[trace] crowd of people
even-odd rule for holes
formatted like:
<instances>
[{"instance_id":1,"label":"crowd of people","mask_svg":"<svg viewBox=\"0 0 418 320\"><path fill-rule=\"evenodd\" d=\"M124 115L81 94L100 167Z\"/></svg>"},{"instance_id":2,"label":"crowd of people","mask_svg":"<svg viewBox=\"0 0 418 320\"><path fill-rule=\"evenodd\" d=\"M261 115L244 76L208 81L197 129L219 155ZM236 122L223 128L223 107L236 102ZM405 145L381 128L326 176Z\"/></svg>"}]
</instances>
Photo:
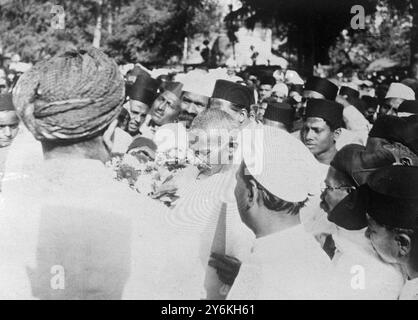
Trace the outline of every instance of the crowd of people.
<instances>
[{"instance_id":1,"label":"crowd of people","mask_svg":"<svg viewBox=\"0 0 418 320\"><path fill-rule=\"evenodd\" d=\"M0 297L8 299L301 299L418 299L418 103L413 80L391 83L384 96L364 91L353 83L339 83L332 79L310 77L304 80L294 70L268 70L262 74L237 75L231 70L196 68L186 73L153 77L150 71L138 64L123 75L114 61L96 48L65 53L37 63L20 77L13 89L0 95L0 172L1 176L0 245ZM181 166L181 170L172 170L159 187L159 192L176 196L172 206L117 178L110 163L117 158L141 185L145 179L134 165L129 171L129 160L145 165L155 163L160 154L166 154L164 166Z\"/></svg>"}]
</instances>

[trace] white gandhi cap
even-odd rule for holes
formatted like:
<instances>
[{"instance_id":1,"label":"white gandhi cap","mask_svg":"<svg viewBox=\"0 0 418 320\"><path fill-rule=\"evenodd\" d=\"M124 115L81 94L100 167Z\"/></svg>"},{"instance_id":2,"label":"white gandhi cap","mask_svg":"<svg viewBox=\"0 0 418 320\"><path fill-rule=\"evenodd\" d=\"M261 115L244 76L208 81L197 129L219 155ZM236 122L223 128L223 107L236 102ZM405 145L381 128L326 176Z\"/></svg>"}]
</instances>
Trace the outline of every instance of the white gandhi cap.
<instances>
[{"instance_id":1,"label":"white gandhi cap","mask_svg":"<svg viewBox=\"0 0 418 320\"><path fill-rule=\"evenodd\" d=\"M250 149L256 152L243 152L243 158L249 173L267 190L280 199L290 202L298 202L306 200L308 196L315 192L317 188L319 167L318 162L302 142L298 140L285 131L280 129L268 126L261 126L254 130L262 130L262 134L255 135L249 142L244 135L243 144L257 144L259 145Z\"/></svg>"},{"instance_id":2,"label":"white gandhi cap","mask_svg":"<svg viewBox=\"0 0 418 320\"><path fill-rule=\"evenodd\" d=\"M413 90L409 87L401 83L398 83L394 82L393 84L392 82L386 94L385 98L401 98L407 100L415 100L415 94Z\"/></svg>"}]
</instances>

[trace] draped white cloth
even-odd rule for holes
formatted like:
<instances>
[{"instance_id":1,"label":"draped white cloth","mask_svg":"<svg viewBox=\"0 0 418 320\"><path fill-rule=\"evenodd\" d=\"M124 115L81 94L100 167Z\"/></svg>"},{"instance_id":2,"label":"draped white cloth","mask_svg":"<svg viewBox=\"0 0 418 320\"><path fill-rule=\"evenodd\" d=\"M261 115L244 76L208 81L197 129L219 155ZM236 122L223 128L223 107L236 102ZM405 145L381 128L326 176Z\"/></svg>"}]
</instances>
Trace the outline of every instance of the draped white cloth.
<instances>
[{"instance_id":1,"label":"draped white cloth","mask_svg":"<svg viewBox=\"0 0 418 320\"><path fill-rule=\"evenodd\" d=\"M261 300L265 299L272 300L305 299L335 299L333 286L332 269L330 260L313 236L305 231L301 224L282 231L256 239L251 256L243 264L228 296L232 300Z\"/></svg>"}]
</instances>

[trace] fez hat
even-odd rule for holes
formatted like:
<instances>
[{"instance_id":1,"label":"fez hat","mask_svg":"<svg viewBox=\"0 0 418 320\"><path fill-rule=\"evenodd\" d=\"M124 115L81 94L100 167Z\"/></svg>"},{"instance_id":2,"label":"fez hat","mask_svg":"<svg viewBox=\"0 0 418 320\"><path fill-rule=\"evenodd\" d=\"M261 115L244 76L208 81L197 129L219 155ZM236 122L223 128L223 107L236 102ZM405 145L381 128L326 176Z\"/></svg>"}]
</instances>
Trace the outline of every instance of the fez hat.
<instances>
[{"instance_id":1,"label":"fez hat","mask_svg":"<svg viewBox=\"0 0 418 320\"><path fill-rule=\"evenodd\" d=\"M343 124L343 106L337 102L323 99L309 99L307 103L306 111L305 116L306 118L311 117L316 117L321 118L328 122L332 127L336 128L340 128Z\"/></svg>"},{"instance_id":2,"label":"fez hat","mask_svg":"<svg viewBox=\"0 0 418 320\"><path fill-rule=\"evenodd\" d=\"M305 87L305 90L308 90L317 92L321 94L328 100L335 100L338 90L338 86L326 79L317 77L312 77L307 80Z\"/></svg>"},{"instance_id":3,"label":"fez hat","mask_svg":"<svg viewBox=\"0 0 418 320\"><path fill-rule=\"evenodd\" d=\"M128 95L131 100L136 100L144 103L150 106L156 98L158 89L160 84L158 80L152 78L149 74L143 71L137 75L135 83L131 86L128 91Z\"/></svg>"},{"instance_id":4,"label":"fez hat","mask_svg":"<svg viewBox=\"0 0 418 320\"><path fill-rule=\"evenodd\" d=\"M385 115L384 116L378 117L371 130L369 133L369 137L383 138L392 142L397 142L402 144L407 147L418 156L418 115L412 115L408 117L400 118L395 116Z\"/></svg>"},{"instance_id":5,"label":"fez hat","mask_svg":"<svg viewBox=\"0 0 418 320\"><path fill-rule=\"evenodd\" d=\"M349 97L350 98L359 98L360 94L359 91L347 86L341 86L340 90L339 91L339 95L344 95Z\"/></svg>"},{"instance_id":6,"label":"fez hat","mask_svg":"<svg viewBox=\"0 0 418 320\"><path fill-rule=\"evenodd\" d=\"M328 215L328 220L345 229L350 230L358 230L364 228L367 224L365 214L367 198L364 194L364 185L372 174L377 170L391 165L396 161L388 150L382 150L382 152L368 152L365 147L357 144L351 144L345 146L339 150L329 165L335 169L346 177L356 189L339 202Z\"/></svg>"},{"instance_id":7,"label":"fez hat","mask_svg":"<svg viewBox=\"0 0 418 320\"><path fill-rule=\"evenodd\" d=\"M378 102L377 98L366 95L367 96L362 96L361 99L362 100L366 103L367 106L366 109L369 108L377 109L378 103Z\"/></svg>"},{"instance_id":8,"label":"fez hat","mask_svg":"<svg viewBox=\"0 0 418 320\"><path fill-rule=\"evenodd\" d=\"M381 169L373 173L369 178L367 182L367 191L368 195L367 208L367 213L376 221L380 224L391 227L396 228L414 229L418 227L418 167L412 166L390 166Z\"/></svg>"},{"instance_id":9,"label":"fez hat","mask_svg":"<svg viewBox=\"0 0 418 320\"><path fill-rule=\"evenodd\" d=\"M388 149L382 149L382 152L370 152L364 146L356 144L349 144L340 149L334 157L330 165L340 172L345 174L352 182L354 186L359 186L365 183L371 172L383 167L394 163L395 159Z\"/></svg>"},{"instance_id":10,"label":"fez hat","mask_svg":"<svg viewBox=\"0 0 418 320\"><path fill-rule=\"evenodd\" d=\"M12 99L12 94L10 93L3 93L5 94L0 94L0 111L15 111L15 110Z\"/></svg>"},{"instance_id":11,"label":"fez hat","mask_svg":"<svg viewBox=\"0 0 418 320\"><path fill-rule=\"evenodd\" d=\"M273 76L265 75L267 76L262 76L260 79L260 85L267 84L273 86L276 84L276 80Z\"/></svg>"},{"instance_id":12,"label":"fez hat","mask_svg":"<svg viewBox=\"0 0 418 320\"><path fill-rule=\"evenodd\" d=\"M285 103L272 102L268 102L268 104L264 114L264 118L272 121L279 122L283 123L286 127L286 128L290 128L292 126L294 118L294 110L289 104Z\"/></svg>"},{"instance_id":13,"label":"fez hat","mask_svg":"<svg viewBox=\"0 0 418 320\"><path fill-rule=\"evenodd\" d=\"M303 90L304 86L300 84L291 84L289 90L289 92L296 92L300 94L301 95L303 94Z\"/></svg>"},{"instance_id":14,"label":"fez hat","mask_svg":"<svg viewBox=\"0 0 418 320\"><path fill-rule=\"evenodd\" d=\"M359 111L363 114L364 114L367 108L367 103L363 100L357 97L350 97L350 95L347 99L347 101Z\"/></svg>"},{"instance_id":15,"label":"fez hat","mask_svg":"<svg viewBox=\"0 0 418 320\"><path fill-rule=\"evenodd\" d=\"M398 112L399 113L403 112L408 113L418 114L418 101L414 100L405 100L399 105Z\"/></svg>"},{"instance_id":16,"label":"fez hat","mask_svg":"<svg viewBox=\"0 0 418 320\"><path fill-rule=\"evenodd\" d=\"M212 98L216 98L221 99L228 101L248 110L249 110L251 105L254 104L254 94L252 90L246 86L229 81L220 79L216 81L213 93L212 94Z\"/></svg>"},{"instance_id":17,"label":"fez hat","mask_svg":"<svg viewBox=\"0 0 418 320\"><path fill-rule=\"evenodd\" d=\"M138 66L134 66L134 68L133 69L128 71L126 75L128 79L129 82L130 78L133 78L132 82L135 82L138 75L143 74L141 73L146 73L146 71L142 69L142 68Z\"/></svg>"},{"instance_id":18,"label":"fez hat","mask_svg":"<svg viewBox=\"0 0 418 320\"><path fill-rule=\"evenodd\" d=\"M179 82L178 82L167 81L162 83L162 87L164 92L167 91L169 91L176 95L178 99L180 99L182 94L182 90L183 84Z\"/></svg>"}]
</instances>

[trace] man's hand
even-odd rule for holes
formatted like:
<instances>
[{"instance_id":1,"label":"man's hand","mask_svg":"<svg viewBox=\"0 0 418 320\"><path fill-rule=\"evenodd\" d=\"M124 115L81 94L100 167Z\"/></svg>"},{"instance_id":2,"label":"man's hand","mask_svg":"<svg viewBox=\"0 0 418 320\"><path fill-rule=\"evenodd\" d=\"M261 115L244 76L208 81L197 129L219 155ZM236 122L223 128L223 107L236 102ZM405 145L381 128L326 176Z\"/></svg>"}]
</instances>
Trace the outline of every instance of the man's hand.
<instances>
[{"instance_id":1,"label":"man's hand","mask_svg":"<svg viewBox=\"0 0 418 320\"><path fill-rule=\"evenodd\" d=\"M213 253L211 255L211 260L209 261L209 265L217 270L218 278L224 283L231 286L234 282L234 281L238 274L241 264L239 260L231 256Z\"/></svg>"}]
</instances>

